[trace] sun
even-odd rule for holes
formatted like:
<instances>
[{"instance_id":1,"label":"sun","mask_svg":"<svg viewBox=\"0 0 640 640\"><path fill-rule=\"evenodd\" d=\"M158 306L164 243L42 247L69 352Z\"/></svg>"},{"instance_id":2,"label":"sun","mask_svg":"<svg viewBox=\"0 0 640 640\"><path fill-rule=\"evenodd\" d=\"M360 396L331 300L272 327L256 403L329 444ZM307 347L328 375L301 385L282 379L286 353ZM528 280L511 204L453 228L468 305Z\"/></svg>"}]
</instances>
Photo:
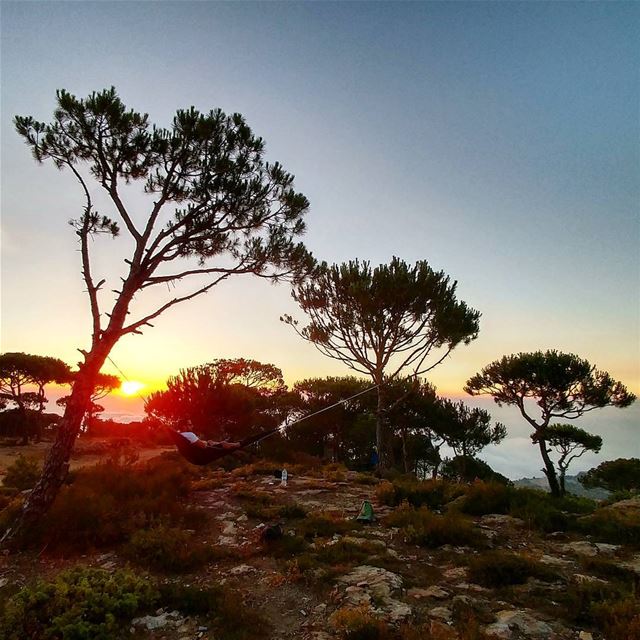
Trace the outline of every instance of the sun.
<instances>
[{"instance_id":1,"label":"sun","mask_svg":"<svg viewBox=\"0 0 640 640\"><path fill-rule=\"evenodd\" d=\"M123 394L129 396L137 394L145 385L137 381L131 381L124 381L121 385L120 390Z\"/></svg>"}]
</instances>

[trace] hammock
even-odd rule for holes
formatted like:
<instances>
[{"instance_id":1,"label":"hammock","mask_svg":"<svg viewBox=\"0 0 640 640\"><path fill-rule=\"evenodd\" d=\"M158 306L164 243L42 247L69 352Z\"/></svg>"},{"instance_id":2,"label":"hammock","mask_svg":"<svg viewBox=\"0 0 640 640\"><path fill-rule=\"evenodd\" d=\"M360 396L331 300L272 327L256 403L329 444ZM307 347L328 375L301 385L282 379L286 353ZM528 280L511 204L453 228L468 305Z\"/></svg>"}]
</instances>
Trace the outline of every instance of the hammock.
<instances>
[{"instance_id":1,"label":"hammock","mask_svg":"<svg viewBox=\"0 0 640 640\"><path fill-rule=\"evenodd\" d=\"M189 462L196 465L206 465L216 460L254 444L278 431L279 427L247 438L239 442L239 447L232 449L226 449L221 446L209 445L205 447L193 443L180 432L170 428L168 429L173 441L181 455Z\"/></svg>"}]
</instances>

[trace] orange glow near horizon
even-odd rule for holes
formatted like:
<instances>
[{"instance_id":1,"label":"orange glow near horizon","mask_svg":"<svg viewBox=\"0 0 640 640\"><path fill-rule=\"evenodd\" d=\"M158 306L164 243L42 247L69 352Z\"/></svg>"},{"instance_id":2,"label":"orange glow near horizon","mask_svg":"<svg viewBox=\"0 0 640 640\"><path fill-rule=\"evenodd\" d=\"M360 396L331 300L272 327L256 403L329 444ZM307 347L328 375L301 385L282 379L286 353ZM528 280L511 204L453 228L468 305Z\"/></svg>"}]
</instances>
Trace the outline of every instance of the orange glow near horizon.
<instances>
[{"instance_id":1,"label":"orange glow near horizon","mask_svg":"<svg viewBox=\"0 0 640 640\"><path fill-rule=\"evenodd\" d=\"M129 380L122 382L120 389L121 393L127 396L131 396L135 395L146 386L142 383L137 381Z\"/></svg>"}]
</instances>

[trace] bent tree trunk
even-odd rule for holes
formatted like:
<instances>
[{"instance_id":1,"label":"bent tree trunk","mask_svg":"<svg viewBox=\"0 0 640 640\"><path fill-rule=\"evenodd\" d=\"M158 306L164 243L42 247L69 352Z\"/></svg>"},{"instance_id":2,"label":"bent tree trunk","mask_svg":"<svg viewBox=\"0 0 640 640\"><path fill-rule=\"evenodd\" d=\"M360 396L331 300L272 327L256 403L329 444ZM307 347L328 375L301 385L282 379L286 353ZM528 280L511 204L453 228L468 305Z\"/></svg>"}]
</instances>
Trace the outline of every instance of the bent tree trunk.
<instances>
[{"instance_id":1,"label":"bent tree trunk","mask_svg":"<svg viewBox=\"0 0 640 640\"><path fill-rule=\"evenodd\" d=\"M15 550L24 544L27 533L37 524L50 508L67 476L69 465L69 460L95 385L97 375L116 340L103 339L95 345L87 355L85 361L80 367L62 418L59 424L55 441L47 455L41 477L27 498L16 521L5 533L2 539L2 545Z\"/></svg>"},{"instance_id":2,"label":"bent tree trunk","mask_svg":"<svg viewBox=\"0 0 640 640\"><path fill-rule=\"evenodd\" d=\"M548 454L546 440L543 438L538 438L538 444L545 467L543 470L547 478L551 493L555 497L561 497L561 492L555 468Z\"/></svg>"}]
</instances>

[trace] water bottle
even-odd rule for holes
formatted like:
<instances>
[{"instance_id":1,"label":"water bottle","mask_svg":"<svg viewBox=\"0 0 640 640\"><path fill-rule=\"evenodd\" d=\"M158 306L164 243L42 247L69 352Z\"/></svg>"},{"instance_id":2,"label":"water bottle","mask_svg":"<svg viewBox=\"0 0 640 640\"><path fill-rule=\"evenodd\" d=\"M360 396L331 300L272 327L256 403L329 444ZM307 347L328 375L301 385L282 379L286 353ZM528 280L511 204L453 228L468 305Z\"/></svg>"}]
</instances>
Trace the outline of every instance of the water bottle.
<instances>
[{"instance_id":1,"label":"water bottle","mask_svg":"<svg viewBox=\"0 0 640 640\"><path fill-rule=\"evenodd\" d=\"M283 470L281 476L281 486L287 486L288 474L286 468L284 469Z\"/></svg>"}]
</instances>

